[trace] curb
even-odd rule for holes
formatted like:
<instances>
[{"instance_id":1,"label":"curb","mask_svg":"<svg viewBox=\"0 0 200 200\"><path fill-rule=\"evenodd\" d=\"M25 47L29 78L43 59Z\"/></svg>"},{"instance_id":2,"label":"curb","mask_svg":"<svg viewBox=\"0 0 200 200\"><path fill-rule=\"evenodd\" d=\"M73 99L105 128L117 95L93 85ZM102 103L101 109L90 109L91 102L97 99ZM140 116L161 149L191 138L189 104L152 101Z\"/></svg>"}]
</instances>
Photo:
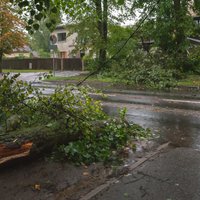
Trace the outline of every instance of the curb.
<instances>
[{"instance_id":1,"label":"curb","mask_svg":"<svg viewBox=\"0 0 200 200\"><path fill-rule=\"evenodd\" d=\"M117 178L114 178L108 181L104 184L101 185L94 189L84 196L79 199L82 200L89 200L94 197L101 192L105 190L109 187L119 181L117 180L121 178L125 175L122 175ZM136 163L134 163L129 166L128 165L128 170L131 171L137 168L144 163L161 152L161 151L165 149L169 146L170 142L168 142L159 146L155 151L148 154L143 158L139 159Z\"/></svg>"}]
</instances>

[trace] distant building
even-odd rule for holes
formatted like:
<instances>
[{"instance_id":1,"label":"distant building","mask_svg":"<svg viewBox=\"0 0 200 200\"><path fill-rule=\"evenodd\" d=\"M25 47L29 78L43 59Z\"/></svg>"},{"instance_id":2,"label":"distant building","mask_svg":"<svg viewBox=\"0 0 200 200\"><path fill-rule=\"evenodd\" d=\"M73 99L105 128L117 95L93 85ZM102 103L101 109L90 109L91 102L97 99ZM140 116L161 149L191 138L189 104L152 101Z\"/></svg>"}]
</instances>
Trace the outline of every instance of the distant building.
<instances>
[{"instance_id":1,"label":"distant building","mask_svg":"<svg viewBox=\"0 0 200 200\"><path fill-rule=\"evenodd\" d=\"M27 58L34 57L38 57L37 53L33 51L32 50L28 45L25 45L24 47L13 49L13 51L9 54L5 54L5 57L8 58Z\"/></svg>"},{"instance_id":2,"label":"distant building","mask_svg":"<svg viewBox=\"0 0 200 200\"><path fill-rule=\"evenodd\" d=\"M188 37L187 38L190 42L192 44L196 45L200 45L200 33L192 35L191 35ZM197 27L200 27L200 16L197 16L193 17L193 19Z\"/></svg>"},{"instance_id":3,"label":"distant building","mask_svg":"<svg viewBox=\"0 0 200 200\"><path fill-rule=\"evenodd\" d=\"M76 34L78 33L70 33L66 25L58 25L55 30L51 33L50 40L50 49L54 50L55 51L57 55L56 57L63 58L78 58L82 57L82 53L81 50L76 50L75 52L76 39L78 35Z\"/></svg>"},{"instance_id":4,"label":"distant building","mask_svg":"<svg viewBox=\"0 0 200 200\"><path fill-rule=\"evenodd\" d=\"M196 16L194 17L193 18L193 19L196 24L196 25L200 26L200 16Z\"/></svg>"}]
</instances>

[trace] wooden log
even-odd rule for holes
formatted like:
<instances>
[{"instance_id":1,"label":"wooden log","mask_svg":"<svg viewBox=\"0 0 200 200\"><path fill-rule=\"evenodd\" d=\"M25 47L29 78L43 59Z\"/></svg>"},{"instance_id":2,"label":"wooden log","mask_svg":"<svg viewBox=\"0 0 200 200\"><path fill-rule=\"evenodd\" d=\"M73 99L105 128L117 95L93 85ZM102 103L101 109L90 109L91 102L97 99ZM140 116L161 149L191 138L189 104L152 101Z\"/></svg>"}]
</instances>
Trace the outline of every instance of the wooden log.
<instances>
[{"instance_id":1,"label":"wooden log","mask_svg":"<svg viewBox=\"0 0 200 200\"><path fill-rule=\"evenodd\" d=\"M40 154L40 155L45 153L47 152L51 152L54 147L62 144L66 144L79 138L81 134L77 133L72 135L69 134L67 129L62 127L58 130L53 130L47 127L43 127L39 126L39 127L30 128L6 133L0 133L0 164L7 162L7 161L27 156L32 156Z\"/></svg>"},{"instance_id":2,"label":"wooden log","mask_svg":"<svg viewBox=\"0 0 200 200\"><path fill-rule=\"evenodd\" d=\"M29 155L31 147L32 147L32 143L30 142L24 144L19 148L15 149L11 149L7 147L4 145L0 145L0 164L2 164L8 161L13 160L19 158L25 157Z\"/></svg>"}]
</instances>

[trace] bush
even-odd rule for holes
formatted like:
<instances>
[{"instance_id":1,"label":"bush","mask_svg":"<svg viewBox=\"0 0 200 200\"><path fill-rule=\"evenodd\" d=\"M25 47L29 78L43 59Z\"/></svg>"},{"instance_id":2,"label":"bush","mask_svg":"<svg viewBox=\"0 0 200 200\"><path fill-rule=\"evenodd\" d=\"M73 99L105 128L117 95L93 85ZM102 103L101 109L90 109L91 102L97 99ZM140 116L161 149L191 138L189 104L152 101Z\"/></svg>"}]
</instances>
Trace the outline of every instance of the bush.
<instances>
[{"instance_id":1,"label":"bush","mask_svg":"<svg viewBox=\"0 0 200 200\"><path fill-rule=\"evenodd\" d=\"M98 60L96 59L90 58L85 56L83 59L85 70L92 71L96 70L98 65Z\"/></svg>"},{"instance_id":2,"label":"bush","mask_svg":"<svg viewBox=\"0 0 200 200\"><path fill-rule=\"evenodd\" d=\"M116 156L119 157L119 153L123 151L124 147L128 145L128 141L129 141L133 138L139 137L143 137L147 138L151 135L149 129L146 130L139 126L134 124L129 124L125 119L125 110L122 109L120 112L119 119L110 118L102 122L100 128L92 133L88 134L81 140L69 143L66 147L65 145L60 146L59 151L70 160L71 160L79 164L82 163L86 163L86 164L100 161L107 162L116 160Z\"/></svg>"},{"instance_id":3,"label":"bush","mask_svg":"<svg viewBox=\"0 0 200 200\"><path fill-rule=\"evenodd\" d=\"M200 74L200 56L199 51L200 53L200 47L198 46L199 47L194 47L189 50L189 58L188 56L189 64L189 71L191 71L196 74Z\"/></svg>"},{"instance_id":4,"label":"bush","mask_svg":"<svg viewBox=\"0 0 200 200\"><path fill-rule=\"evenodd\" d=\"M155 53L153 57L149 55L142 51L138 51L134 54L130 54L127 58L122 60L119 62L113 62L112 65L111 70L106 72L103 72L103 76L112 77L115 82L124 83L128 85L133 85L143 87L160 89L174 87L176 84L175 75L176 77L177 72L176 70L170 69L165 68L160 65L157 60L154 56L158 56ZM162 59L161 56L160 59Z\"/></svg>"}]
</instances>

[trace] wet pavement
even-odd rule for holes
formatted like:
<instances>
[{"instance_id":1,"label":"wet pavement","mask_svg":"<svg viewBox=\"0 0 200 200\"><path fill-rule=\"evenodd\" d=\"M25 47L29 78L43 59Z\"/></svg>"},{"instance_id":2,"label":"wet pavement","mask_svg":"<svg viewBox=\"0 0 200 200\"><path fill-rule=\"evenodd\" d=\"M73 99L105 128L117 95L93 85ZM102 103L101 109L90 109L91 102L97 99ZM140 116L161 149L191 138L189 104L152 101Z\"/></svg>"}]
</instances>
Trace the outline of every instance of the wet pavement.
<instances>
[{"instance_id":1,"label":"wet pavement","mask_svg":"<svg viewBox=\"0 0 200 200\"><path fill-rule=\"evenodd\" d=\"M192 149L186 148L177 148L175 149L166 151L161 154L157 157L147 162L135 170L120 179L104 191L99 193L100 194L90 199L93 200L156 200L200 200L200 173L199 175L200 167L200 152Z\"/></svg>"},{"instance_id":2,"label":"wet pavement","mask_svg":"<svg viewBox=\"0 0 200 200\"><path fill-rule=\"evenodd\" d=\"M20 73L19 79L24 81L31 82L40 82L39 79L39 78L44 76L44 75L48 73L46 72L31 72L27 73ZM55 71L55 76L60 77L66 77L77 76L83 73L86 73L82 71ZM11 72L10 75L17 74Z\"/></svg>"},{"instance_id":3,"label":"wet pavement","mask_svg":"<svg viewBox=\"0 0 200 200\"><path fill-rule=\"evenodd\" d=\"M105 111L110 114L116 115L118 111L118 107L119 108L127 107L127 119L132 122L139 124L146 128L150 128L159 142L161 143L169 141L175 146L190 147L200 150L200 110L177 109L168 107L169 108L161 108L163 107L153 106L132 104L126 105L128 104L119 103L115 104L111 103L104 103Z\"/></svg>"}]
</instances>

